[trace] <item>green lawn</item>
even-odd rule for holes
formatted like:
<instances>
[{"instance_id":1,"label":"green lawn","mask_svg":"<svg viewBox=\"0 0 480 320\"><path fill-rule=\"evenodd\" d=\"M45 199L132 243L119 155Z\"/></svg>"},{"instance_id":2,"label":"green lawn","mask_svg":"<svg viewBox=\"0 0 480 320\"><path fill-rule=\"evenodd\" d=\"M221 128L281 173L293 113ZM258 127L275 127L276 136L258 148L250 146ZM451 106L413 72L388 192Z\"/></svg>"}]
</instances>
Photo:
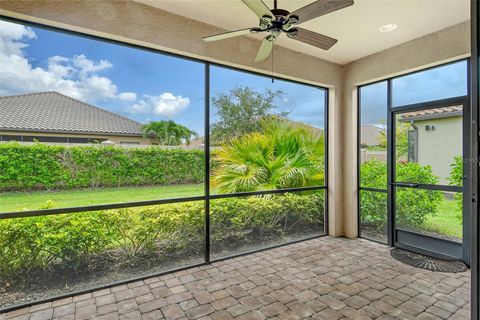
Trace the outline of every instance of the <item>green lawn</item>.
<instances>
[{"instance_id":1,"label":"green lawn","mask_svg":"<svg viewBox=\"0 0 480 320\"><path fill-rule=\"evenodd\" d=\"M137 187L101 188L51 192L47 191L22 193L20 192L4 193L0 194L0 212L7 212L23 210L33 210L40 209L48 201L52 201L53 207L56 208L82 206L100 204L105 204L149 200L194 196L199 196L203 195L203 184L194 184L190 185L173 185L169 186Z\"/></svg>"},{"instance_id":2,"label":"green lawn","mask_svg":"<svg viewBox=\"0 0 480 320\"><path fill-rule=\"evenodd\" d=\"M462 221L457 217L458 213L457 205L455 200L445 198L439 206L437 214L434 216L429 216L425 224L422 228L429 231L444 235L450 238L462 239Z\"/></svg>"}]
</instances>

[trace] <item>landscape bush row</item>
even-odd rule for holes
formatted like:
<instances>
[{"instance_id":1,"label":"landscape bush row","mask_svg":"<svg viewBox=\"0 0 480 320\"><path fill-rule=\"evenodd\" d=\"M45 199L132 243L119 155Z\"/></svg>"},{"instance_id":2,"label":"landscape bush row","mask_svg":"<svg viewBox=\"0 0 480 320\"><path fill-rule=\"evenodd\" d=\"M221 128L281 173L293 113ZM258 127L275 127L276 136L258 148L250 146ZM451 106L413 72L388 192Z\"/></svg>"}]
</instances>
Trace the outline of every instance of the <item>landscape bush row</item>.
<instances>
[{"instance_id":1,"label":"landscape bush row","mask_svg":"<svg viewBox=\"0 0 480 320\"><path fill-rule=\"evenodd\" d=\"M194 250L201 251L204 243L204 201L171 204L56 215L0 220L0 276L7 277L11 276L22 277L34 270L46 271L55 267L66 269L84 268L92 263L92 259L106 254L113 255L128 262L132 257L145 257L173 252L180 253ZM320 232L324 215L324 200L323 193L311 193L213 200L211 204L211 235L212 248L220 249L225 246L237 246L249 241L256 241L268 238L279 238L290 233L304 233L310 230Z\"/></svg>"},{"instance_id":2,"label":"landscape bush row","mask_svg":"<svg viewBox=\"0 0 480 320\"><path fill-rule=\"evenodd\" d=\"M397 189L396 198L396 219L397 224L404 227L409 226L413 227L422 225L426 220L428 216L435 216L438 207L443 198L442 193L438 191L407 188ZM360 196L361 198L361 209L360 211L361 221L374 224L380 229L383 229L387 221L386 194L375 192L362 191ZM396 171L397 181L412 182L426 184L434 184L438 183L438 178L432 172L431 167L427 166L422 166L414 162L397 163ZM376 160L371 160L362 164L361 171L362 186L367 187L381 189L386 189L387 177L387 164Z\"/></svg>"},{"instance_id":3,"label":"landscape bush row","mask_svg":"<svg viewBox=\"0 0 480 320\"><path fill-rule=\"evenodd\" d=\"M13 142L0 145L0 191L18 191L65 189L92 187L108 187L173 184L200 183L204 181L204 152L200 150L167 149L153 146L146 148L125 148L113 146L103 146L97 145L68 147L42 144L26 145Z\"/></svg>"}]
</instances>

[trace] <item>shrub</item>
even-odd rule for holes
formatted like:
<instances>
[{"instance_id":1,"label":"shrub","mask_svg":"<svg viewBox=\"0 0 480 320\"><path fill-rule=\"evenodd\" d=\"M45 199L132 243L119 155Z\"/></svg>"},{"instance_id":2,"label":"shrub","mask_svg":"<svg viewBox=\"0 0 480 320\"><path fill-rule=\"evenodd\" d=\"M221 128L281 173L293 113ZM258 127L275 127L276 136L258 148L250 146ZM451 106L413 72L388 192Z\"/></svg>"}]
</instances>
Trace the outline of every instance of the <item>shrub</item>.
<instances>
[{"instance_id":1,"label":"shrub","mask_svg":"<svg viewBox=\"0 0 480 320\"><path fill-rule=\"evenodd\" d=\"M200 241L203 234L204 224L204 209L203 202L184 203L144 207L109 210L101 213L108 222L109 229L114 236L115 247L120 248L130 257L143 253L150 253L156 251L159 246L159 239L163 239L163 250L170 250L173 248L183 248L189 243L195 241Z\"/></svg>"},{"instance_id":2,"label":"shrub","mask_svg":"<svg viewBox=\"0 0 480 320\"><path fill-rule=\"evenodd\" d=\"M204 201L190 202L89 212L0 220L0 276L17 276L26 275L32 269L46 270L54 266L65 268L87 267L91 257L113 251L123 252L123 257L127 262L131 257L169 252L202 252L204 241ZM307 228L319 227L323 220L323 196L316 193L307 193L303 195L289 194L282 196L235 198L216 200L211 202L212 243L218 243L227 240L246 241L249 236L280 236L293 230L302 232Z\"/></svg>"},{"instance_id":3,"label":"shrub","mask_svg":"<svg viewBox=\"0 0 480 320\"><path fill-rule=\"evenodd\" d=\"M89 256L104 250L111 241L112 236L108 231L106 222L96 211L82 214L70 214L0 220L0 274L10 274L16 271L27 271L33 268L46 268L52 264L60 262L69 267L77 267L83 264Z\"/></svg>"},{"instance_id":4,"label":"shrub","mask_svg":"<svg viewBox=\"0 0 480 320\"><path fill-rule=\"evenodd\" d=\"M462 186L464 181L463 162L463 157L459 156L454 158L454 163L451 164L450 181L450 185L458 186ZM459 192L454 195L457 207L457 212L456 217L462 222L463 216L463 193Z\"/></svg>"},{"instance_id":5,"label":"shrub","mask_svg":"<svg viewBox=\"0 0 480 320\"><path fill-rule=\"evenodd\" d=\"M0 190L20 190L24 191L42 189L63 189L89 187L106 187L198 183L203 182L204 166L204 152L200 150L165 149L155 146L144 148L125 148L114 146L106 146L94 145L69 147L49 145L37 143L33 145L22 145L14 142L4 144L0 144Z\"/></svg>"},{"instance_id":6,"label":"shrub","mask_svg":"<svg viewBox=\"0 0 480 320\"><path fill-rule=\"evenodd\" d=\"M291 194L290 193L283 196L261 196L255 197L214 200L211 206L211 226L215 229L212 233L213 237L211 242L221 242L235 238L239 238L244 237L246 232L253 236L258 237L273 235L283 235L288 232L294 230L301 230L307 226L318 226L323 223L324 213L324 198L323 194L314 193L305 195Z\"/></svg>"},{"instance_id":7,"label":"shrub","mask_svg":"<svg viewBox=\"0 0 480 320\"><path fill-rule=\"evenodd\" d=\"M217 163L213 171L212 186L223 193L230 193L298 187L317 185L324 185L324 135L322 130L280 118L270 118L260 121L260 131L234 138L222 144L213 154L213 158Z\"/></svg>"},{"instance_id":8,"label":"shrub","mask_svg":"<svg viewBox=\"0 0 480 320\"><path fill-rule=\"evenodd\" d=\"M418 226L424 223L427 217L435 215L439 204L442 200L442 194L438 191L414 189L410 188L397 188L395 209L396 211L396 224L403 226ZM372 192L361 192L361 220L377 224L379 228L383 228L387 220L387 216L385 206L385 198ZM430 166L422 166L414 162L404 162L402 163L397 163L396 171L397 181L430 184L436 184L439 180L432 172ZM379 162L378 160L371 160L363 164L361 169L363 186L368 187L384 189L386 188L385 184L387 171L386 163Z\"/></svg>"}]
</instances>

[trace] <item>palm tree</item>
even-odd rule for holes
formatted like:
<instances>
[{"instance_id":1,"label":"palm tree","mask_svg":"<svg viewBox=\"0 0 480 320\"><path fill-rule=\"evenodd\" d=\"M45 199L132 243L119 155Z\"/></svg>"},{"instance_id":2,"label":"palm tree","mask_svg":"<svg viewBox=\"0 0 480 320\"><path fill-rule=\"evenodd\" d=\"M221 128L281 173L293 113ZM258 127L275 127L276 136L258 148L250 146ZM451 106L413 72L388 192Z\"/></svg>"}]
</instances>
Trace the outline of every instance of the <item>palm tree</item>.
<instances>
[{"instance_id":1,"label":"palm tree","mask_svg":"<svg viewBox=\"0 0 480 320\"><path fill-rule=\"evenodd\" d=\"M173 146L182 144L184 142L188 144L190 143L192 137L196 137L199 135L195 132L182 125L178 124L171 120L168 121L164 120L160 121L151 122L148 124L143 126L144 137L155 137L162 145L166 145Z\"/></svg>"},{"instance_id":2,"label":"palm tree","mask_svg":"<svg viewBox=\"0 0 480 320\"><path fill-rule=\"evenodd\" d=\"M299 187L324 184L324 136L323 131L303 124L276 117L271 117L261 121L260 132L247 134L224 143L218 149L213 151L214 168L211 183L219 192L228 193Z\"/></svg>"}]
</instances>

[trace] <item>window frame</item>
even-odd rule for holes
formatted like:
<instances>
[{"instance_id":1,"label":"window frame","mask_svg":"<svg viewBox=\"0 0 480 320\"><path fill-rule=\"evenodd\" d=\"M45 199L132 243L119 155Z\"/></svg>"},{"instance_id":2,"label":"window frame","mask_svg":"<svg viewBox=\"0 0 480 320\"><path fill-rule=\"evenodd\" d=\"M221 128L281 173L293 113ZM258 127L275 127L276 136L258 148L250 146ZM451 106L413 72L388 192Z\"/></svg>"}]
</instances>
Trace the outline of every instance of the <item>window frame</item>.
<instances>
[{"instance_id":1,"label":"window frame","mask_svg":"<svg viewBox=\"0 0 480 320\"><path fill-rule=\"evenodd\" d=\"M356 86L357 96L357 104L356 108L357 114L357 188L357 231L358 237L371 241L390 246L393 244L393 236L391 230L393 230L392 217L390 216L392 211L391 206L393 205L390 199L387 199L387 233L388 238L387 243L380 242L373 239L362 237L361 228L361 205L360 192L365 191L387 193L389 198L391 198L391 189L387 183L386 188L382 189L362 187L361 182L361 147L360 143L361 135L361 89L367 86L385 82L387 83L386 93L387 95L387 115L393 112L400 112L406 107L402 105L396 106L393 105L393 99L392 84L393 80L414 74L425 72L432 69L440 68L445 66L462 62L466 62L467 66L467 95L463 96L453 97L437 100L439 101L462 100L470 96L470 91L469 77L470 69L470 58L462 58L434 65L421 69L410 72L403 73L392 77L388 77L378 80L361 84ZM388 144L391 140L392 130L392 120L388 115L387 118L387 159L392 157L388 153L394 152ZM387 161L387 176L391 175L390 161ZM422 106L429 101L406 105L409 107L418 105ZM391 177L387 180L391 181Z\"/></svg>"}]
</instances>

